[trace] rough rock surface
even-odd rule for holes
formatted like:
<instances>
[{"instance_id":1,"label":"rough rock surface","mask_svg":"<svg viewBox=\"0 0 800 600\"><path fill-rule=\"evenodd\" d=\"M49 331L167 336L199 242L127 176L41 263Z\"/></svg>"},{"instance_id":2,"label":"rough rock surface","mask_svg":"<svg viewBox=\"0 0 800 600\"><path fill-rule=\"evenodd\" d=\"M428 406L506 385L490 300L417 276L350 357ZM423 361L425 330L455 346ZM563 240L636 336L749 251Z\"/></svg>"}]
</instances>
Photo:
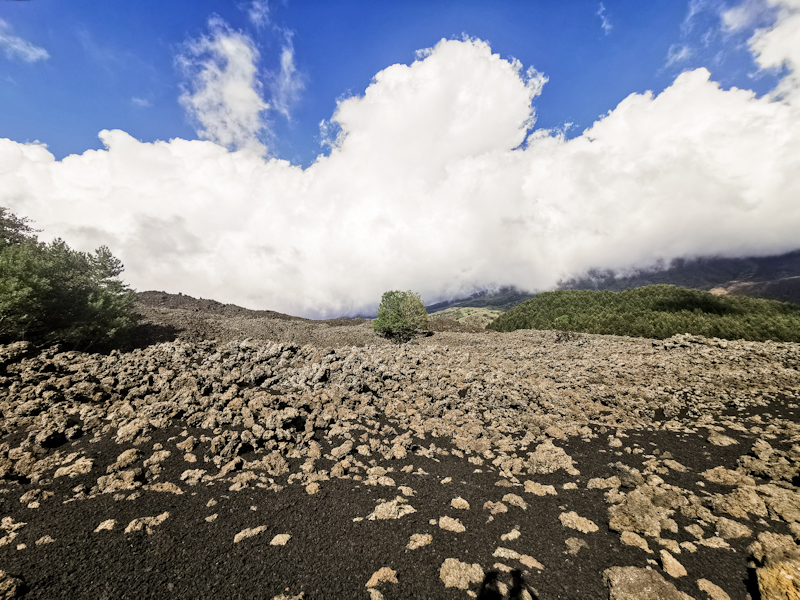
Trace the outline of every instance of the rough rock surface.
<instances>
[{"instance_id":1,"label":"rough rock surface","mask_svg":"<svg viewBox=\"0 0 800 600\"><path fill-rule=\"evenodd\" d=\"M315 322L168 297L145 307L152 328L174 333L168 341L104 355L18 344L0 347L0 569L9 586L27 598L132 596L314 598L366 596L365 583L383 567L395 573L398 583L368 589L388 597L461 598L479 593L483 583L508 591L521 581L537 589L540 598L627 598L639 588L657 590L661 598L724 594L735 600L756 597L760 583L800 558L800 491L797 486L800 461L800 347L796 344L729 342L682 335L663 341L584 335L560 343L552 332L520 331L512 333L440 331L398 347L376 336L364 320ZM668 554L686 571L686 576L670 577Z\"/></svg>"},{"instance_id":2,"label":"rough rock surface","mask_svg":"<svg viewBox=\"0 0 800 600\"><path fill-rule=\"evenodd\" d=\"M676 589L674 585L668 582L658 573L650 569L630 567L614 567L607 570L603 573L609 589L609 600L693 600L691 596Z\"/></svg>"}]
</instances>

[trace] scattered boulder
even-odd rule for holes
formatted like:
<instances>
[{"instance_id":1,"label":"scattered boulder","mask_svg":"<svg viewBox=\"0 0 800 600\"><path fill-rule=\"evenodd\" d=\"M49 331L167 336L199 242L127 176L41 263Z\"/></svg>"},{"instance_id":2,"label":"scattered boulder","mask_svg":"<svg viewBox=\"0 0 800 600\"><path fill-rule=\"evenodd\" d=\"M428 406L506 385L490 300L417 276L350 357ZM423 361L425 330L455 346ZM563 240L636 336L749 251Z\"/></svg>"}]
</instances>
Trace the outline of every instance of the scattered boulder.
<instances>
[{"instance_id":1,"label":"scattered boulder","mask_svg":"<svg viewBox=\"0 0 800 600\"><path fill-rule=\"evenodd\" d=\"M565 539L565 543L568 548L567 553L571 555L577 555L581 549L589 547L585 540L578 538L573 537Z\"/></svg>"},{"instance_id":2,"label":"scattered boulder","mask_svg":"<svg viewBox=\"0 0 800 600\"><path fill-rule=\"evenodd\" d=\"M663 570L672 577L677 578L688 575L684 566L671 555L669 551L662 549L660 553L661 562Z\"/></svg>"},{"instance_id":3,"label":"scattered boulder","mask_svg":"<svg viewBox=\"0 0 800 600\"><path fill-rule=\"evenodd\" d=\"M451 500L451 506L456 509L463 510L468 510L470 507L469 503L461 497L458 497Z\"/></svg>"},{"instance_id":4,"label":"scattered boulder","mask_svg":"<svg viewBox=\"0 0 800 600\"><path fill-rule=\"evenodd\" d=\"M141 531L144 529L148 535L154 534L154 528L158 526L166 520L169 516L169 512L165 512L161 514L153 517L144 517L132 520L125 529L125 533L129 533Z\"/></svg>"},{"instance_id":5,"label":"scattered boulder","mask_svg":"<svg viewBox=\"0 0 800 600\"><path fill-rule=\"evenodd\" d=\"M796 459L790 461L786 452L780 451L772 447L766 440L757 439L752 448L750 455L742 456L739 460L740 467L744 473L768 479L792 481L800 472L800 465Z\"/></svg>"},{"instance_id":6,"label":"scattered boulder","mask_svg":"<svg viewBox=\"0 0 800 600\"><path fill-rule=\"evenodd\" d=\"M586 518L579 516L574 510L569 512L564 512L559 515L559 519L563 526L578 530L583 533L589 533L598 531L598 526L592 521Z\"/></svg>"},{"instance_id":7,"label":"scattered boulder","mask_svg":"<svg viewBox=\"0 0 800 600\"><path fill-rule=\"evenodd\" d=\"M406 549L410 550L414 550L427 545L432 542L433 538L430 534L411 534L410 540L406 546Z\"/></svg>"},{"instance_id":8,"label":"scattered boulder","mask_svg":"<svg viewBox=\"0 0 800 600\"><path fill-rule=\"evenodd\" d=\"M523 510L527 510L528 506L527 502L520 496L515 494L510 493L504 495L502 499L503 503L520 508Z\"/></svg>"},{"instance_id":9,"label":"scattered boulder","mask_svg":"<svg viewBox=\"0 0 800 600\"><path fill-rule=\"evenodd\" d=\"M94 465L94 461L85 457L80 457L72 463L66 466L62 466L56 470L53 477L56 478L67 476L72 478L89 473Z\"/></svg>"},{"instance_id":10,"label":"scattered boulder","mask_svg":"<svg viewBox=\"0 0 800 600\"><path fill-rule=\"evenodd\" d=\"M674 585L668 582L658 573L652 569L632 567L613 567L604 571L604 581L609 590L609 600L694 600L688 595L677 590Z\"/></svg>"},{"instance_id":11,"label":"scattered boulder","mask_svg":"<svg viewBox=\"0 0 800 600\"><path fill-rule=\"evenodd\" d=\"M14 576L0 569L0 600L10 600L22 596L26 590L26 587L22 578ZM1 355L0 360L2 360Z\"/></svg>"},{"instance_id":12,"label":"scattered boulder","mask_svg":"<svg viewBox=\"0 0 800 600\"><path fill-rule=\"evenodd\" d=\"M623 531L621 534L621 540L623 544L630 546L638 547L648 553L652 554L654 552L650 549L646 540L635 533L628 531Z\"/></svg>"},{"instance_id":13,"label":"scattered boulder","mask_svg":"<svg viewBox=\"0 0 800 600\"><path fill-rule=\"evenodd\" d=\"M721 516L716 523L716 530L719 537L726 539L749 537L752 535L752 530L746 526L736 521Z\"/></svg>"},{"instance_id":14,"label":"scattered boulder","mask_svg":"<svg viewBox=\"0 0 800 600\"><path fill-rule=\"evenodd\" d=\"M107 519L99 524L94 531L96 533L103 531L109 531L113 530L113 529L116 524L116 519Z\"/></svg>"},{"instance_id":15,"label":"scattered boulder","mask_svg":"<svg viewBox=\"0 0 800 600\"><path fill-rule=\"evenodd\" d=\"M417 512L403 497L399 496L394 500L378 504L373 512L367 518L370 520L385 520L398 519L409 514Z\"/></svg>"},{"instance_id":16,"label":"scattered boulder","mask_svg":"<svg viewBox=\"0 0 800 600\"><path fill-rule=\"evenodd\" d=\"M699 589L707 594L709 600L731 600L730 597L723 589L706 579L701 578L696 582Z\"/></svg>"},{"instance_id":17,"label":"scattered boulder","mask_svg":"<svg viewBox=\"0 0 800 600\"><path fill-rule=\"evenodd\" d=\"M266 530L266 526L259 526L252 528L247 528L237 533L234 537L234 543L238 543L245 539L253 537L261 533Z\"/></svg>"},{"instance_id":18,"label":"scattered boulder","mask_svg":"<svg viewBox=\"0 0 800 600\"><path fill-rule=\"evenodd\" d=\"M753 487L757 484L754 479L737 471L729 470L723 467L719 466L700 473L702 477L711 482L724 485L735 486L749 486Z\"/></svg>"},{"instance_id":19,"label":"scattered boulder","mask_svg":"<svg viewBox=\"0 0 800 600\"><path fill-rule=\"evenodd\" d=\"M364 587L372 588L380 586L383 583L398 583L397 572L388 567L382 567L372 575Z\"/></svg>"},{"instance_id":20,"label":"scattered boulder","mask_svg":"<svg viewBox=\"0 0 800 600\"><path fill-rule=\"evenodd\" d=\"M728 436L723 435L715 431L711 431L713 432L707 437L708 442L714 445L724 447L739 444L736 440Z\"/></svg>"},{"instance_id":21,"label":"scattered boulder","mask_svg":"<svg viewBox=\"0 0 800 600\"><path fill-rule=\"evenodd\" d=\"M441 565L439 575L446 587L453 587L465 590L469 588L470 584L483 582L484 572L479 563L468 564L462 562L455 558L447 558Z\"/></svg>"},{"instance_id":22,"label":"scattered boulder","mask_svg":"<svg viewBox=\"0 0 800 600\"><path fill-rule=\"evenodd\" d=\"M756 561L760 564L764 566L785 562L800 561L800 547L794 541L792 536L779 534L771 532L763 532L758 535L757 540L748 547L748 550Z\"/></svg>"},{"instance_id":23,"label":"scattered boulder","mask_svg":"<svg viewBox=\"0 0 800 600\"><path fill-rule=\"evenodd\" d=\"M446 516L441 516L438 521L438 526L442 529L454 532L459 533L466 531L466 529L459 519L454 519L450 517Z\"/></svg>"},{"instance_id":24,"label":"scattered boulder","mask_svg":"<svg viewBox=\"0 0 800 600\"><path fill-rule=\"evenodd\" d=\"M779 562L759 568L756 572L760 594L763 600L792 600L800 597L800 561L795 560Z\"/></svg>"},{"instance_id":25,"label":"scattered boulder","mask_svg":"<svg viewBox=\"0 0 800 600\"><path fill-rule=\"evenodd\" d=\"M765 503L756 492L756 488L748 486L744 486L739 488L728 494L724 495L717 495L711 499L711 504L716 512L725 512L736 518L749 519L748 514L753 514L760 517L766 517L768 513Z\"/></svg>"},{"instance_id":26,"label":"scattered boulder","mask_svg":"<svg viewBox=\"0 0 800 600\"><path fill-rule=\"evenodd\" d=\"M608 508L609 520L609 528L620 533L628 531L652 537L659 537L662 528L677 534L678 529L677 524L670 517L675 511L663 507L654 505L652 501L653 490L647 486L642 486L632 491L626 495L624 501L617 505L613 505Z\"/></svg>"},{"instance_id":27,"label":"scattered boulder","mask_svg":"<svg viewBox=\"0 0 800 600\"><path fill-rule=\"evenodd\" d=\"M553 495L557 495L555 487L551 485L544 485L528 480L524 484L525 492L534 494L538 496Z\"/></svg>"},{"instance_id":28,"label":"scattered boulder","mask_svg":"<svg viewBox=\"0 0 800 600\"><path fill-rule=\"evenodd\" d=\"M483 508L490 511L491 515L494 515L508 512L508 507L501 502L485 501Z\"/></svg>"},{"instance_id":29,"label":"scattered boulder","mask_svg":"<svg viewBox=\"0 0 800 600\"><path fill-rule=\"evenodd\" d=\"M554 445L551 439L547 439L542 443L537 446L534 452L528 454L527 466L529 474L546 474L553 473L561 469L565 470L569 475L579 475L580 473L574 466L574 460L560 447Z\"/></svg>"}]
</instances>

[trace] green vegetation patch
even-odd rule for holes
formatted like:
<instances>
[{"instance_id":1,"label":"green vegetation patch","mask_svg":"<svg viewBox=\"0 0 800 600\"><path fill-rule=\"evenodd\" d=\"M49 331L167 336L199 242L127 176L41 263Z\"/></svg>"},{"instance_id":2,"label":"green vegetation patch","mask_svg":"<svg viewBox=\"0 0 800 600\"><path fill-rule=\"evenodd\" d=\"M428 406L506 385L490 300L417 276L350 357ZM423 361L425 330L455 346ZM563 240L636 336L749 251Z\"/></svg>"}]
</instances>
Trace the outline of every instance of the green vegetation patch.
<instances>
[{"instance_id":1,"label":"green vegetation patch","mask_svg":"<svg viewBox=\"0 0 800 600\"><path fill-rule=\"evenodd\" d=\"M621 292L601 291L557 291L543 293L501 315L486 327L496 331L507 332L519 329L540 329L664 339L682 333L727 339L741 339L755 341L783 341L800 342L800 306L771 300L757 299L740 296L717 296L705 291L666 285L651 285Z\"/></svg>"},{"instance_id":2,"label":"green vegetation patch","mask_svg":"<svg viewBox=\"0 0 800 600\"><path fill-rule=\"evenodd\" d=\"M26 340L38 345L62 343L78 349L96 348L118 344L133 330L136 320L133 310L135 295L119 277L123 269L121 262L103 245L91 254L70 249L63 240L57 239L48 244L38 241L28 219L18 217L0 206L0 344Z\"/></svg>"}]
</instances>

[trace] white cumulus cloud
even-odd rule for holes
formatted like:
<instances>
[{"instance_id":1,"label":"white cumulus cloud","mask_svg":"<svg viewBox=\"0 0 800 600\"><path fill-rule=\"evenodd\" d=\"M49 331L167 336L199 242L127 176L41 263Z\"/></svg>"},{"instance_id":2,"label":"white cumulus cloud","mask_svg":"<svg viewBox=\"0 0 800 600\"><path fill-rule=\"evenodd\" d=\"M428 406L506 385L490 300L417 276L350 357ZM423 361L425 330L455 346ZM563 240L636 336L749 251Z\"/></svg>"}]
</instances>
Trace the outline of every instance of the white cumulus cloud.
<instances>
[{"instance_id":1,"label":"white cumulus cloud","mask_svg":"<svg viewBox=\"0 0 800 600\"><path fill-rule=\"evenodd\" d=\"M768 4L777 10L777 16L774 26L758 29L750 41L750 46L759 65L766 69L787 69L789 74L782 80L776 91L777 96L788 94L797 94L800 83L800 0L768 0Z\"/></svg>"},{"instance_id":2,"label":"white cumulus cloud","mask_svg":"<svg viewBox=\"0 0 800 600\"><path fill-rule=\"evenodd\" d=\"M26 62L34 62L48 59L50 55L45 49L35 45L20 37L13 35L11 26L4 20L0 18L0 48L2 48L8 58L17 58Z\"/></svg>"},{"instance_id":3,"label":"white cumulus cloud","mask_svg":"<svg viewBox=\"0 0 800 600\"><path fill-rule=\"evenodd\" d=\"M57 160L42 146L0 139L0 204L34 219L46 236L62 235L74 247L89 249L107 243L126 265L125 278L138 289L161 289L308 316L355 314L373 311L384 291L413 288L427 301L495 285L515 285L532 290L549 289L561 279L595 268L626 269L645 267L671 258L704 255L734 256L777 253L797 248L800 225L800 113L796 95L784 94L780 100L739 89L722 90L705 69L682 73L662 94L632 94L580 136L569 140L557 132L533 131L535 100L547 78L495 53L480 39L443 40L410 65L393 65L378 73L363 94L340 101L330 124L340 129L330 151L306 169L244 150L232 151L212 141L139 142L121 130L100 133L106 148ZM777 44L787 20L777 22L765 44Z\"/></svg>"}]
</instances>

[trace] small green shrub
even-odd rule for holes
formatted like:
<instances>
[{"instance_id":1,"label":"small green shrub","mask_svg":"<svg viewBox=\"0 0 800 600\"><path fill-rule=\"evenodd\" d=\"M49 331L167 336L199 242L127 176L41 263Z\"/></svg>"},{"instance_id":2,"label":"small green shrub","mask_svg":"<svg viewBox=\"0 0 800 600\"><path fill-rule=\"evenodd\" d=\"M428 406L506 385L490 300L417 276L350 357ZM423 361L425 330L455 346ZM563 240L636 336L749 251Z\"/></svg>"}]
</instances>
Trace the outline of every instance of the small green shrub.
<instances>
[{"instance_id":1,"label":"small green shrub","mask_svg":"<svg viewBox=\"0 0 800 600\"><path fill-rule=\"evenodd\" d=\"M419 294L409 291L390 291L383 294L379 308L377 318L373 323L373 329L380 334L399 343L408 341L422 329L427 328L427 312Z\"/></svg>"},{"instance_id":2,"label":"small green shrub","mask_svg":"<svg viewBox=\"0 0 800 600\"><path fill-rule=\"evenodd\" d=\"M58 239L49 244L38 242L27 225L27 219L19 219L1 209L0 214L0 304L0 343L27 340L40 345L63 343L75 348L85 349L120 342L134 327L136 318L133 312L134 293L118 278L124 268L107 247L102 246L92 254L73 250L62 240Z\"/></svg>"}]
</instances>

